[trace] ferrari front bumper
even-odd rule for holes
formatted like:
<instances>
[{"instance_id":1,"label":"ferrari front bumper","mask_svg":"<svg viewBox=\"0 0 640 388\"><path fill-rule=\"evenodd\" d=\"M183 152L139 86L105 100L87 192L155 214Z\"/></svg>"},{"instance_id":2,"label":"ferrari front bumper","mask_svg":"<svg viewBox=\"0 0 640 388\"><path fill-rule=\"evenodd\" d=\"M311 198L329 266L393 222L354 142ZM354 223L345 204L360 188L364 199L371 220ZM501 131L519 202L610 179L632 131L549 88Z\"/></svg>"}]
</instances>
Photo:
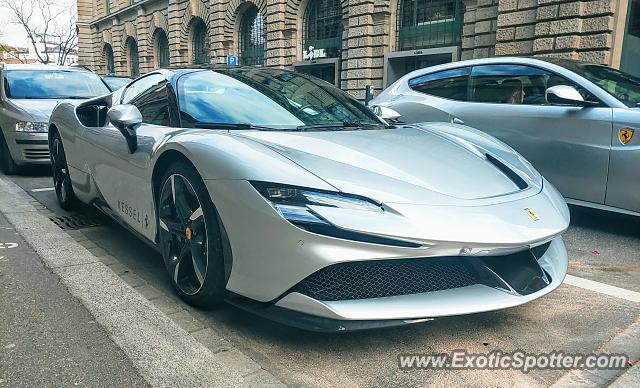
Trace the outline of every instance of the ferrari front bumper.
<instances>
[{"instance_id":1,"label":"ferrari front bumper","mask_svg":"<svg viewBox=\"0 0 640 388\"><path fill-rule=\"evenodd\" d=\"M395 211L379 220L373 215L346 211L320 214L343 230L355 230L379 236L416 242L417 246L371 243L311 233L288 222L245 180L205 180L206 185L220 215L232 251L227 289L233 295L229 302L269 318L313 330L349 330L403 324L446 316L495 310L520 305L547 294L560 285L567 271L567 253L560 235L568 226L568 211L562 199L550 185L546 190L521 193L511 201L496 201L475 206L439 206L391 204ZM339 283L323 272L333 268L345 277ZM411 279L411 285L407 286L413 266L427 279ZM535 221L523 210L531 207L541 216ZM378 272L358 274L359 269L371 267ZM345 286L360 285L360 289L341 291ZM381 284L387 285L379 292L369 292ZM432 276L431 266L442 275ZM310 288L301 286L311 281L315 284ZM430 241L419 236L434 236Z\"/></svg>"},{"instance_id":2,"label":"ferrari front bumper","mask_svg":"<svg viewBox=\"0 0 640 388\"><path fill-rule=\"evenodd\" d=\"M422 293L375 298L325 301L316 299L295 291L288 293L274 303L260 303L234 295L227 300L234 305L270 319L292 326L308 330L327 332L361 330L410 324L428 321L441 317L485 312L517 306L532 301L549 293L561 285L567 272L567 252L561 237L556 237L549 245L545 252L536 262L543 269L549 282L536 291L525 295L503 288L479 283L466 286ZM467 258L473 260L478 258Z\"/></svg>"}]
</instances>

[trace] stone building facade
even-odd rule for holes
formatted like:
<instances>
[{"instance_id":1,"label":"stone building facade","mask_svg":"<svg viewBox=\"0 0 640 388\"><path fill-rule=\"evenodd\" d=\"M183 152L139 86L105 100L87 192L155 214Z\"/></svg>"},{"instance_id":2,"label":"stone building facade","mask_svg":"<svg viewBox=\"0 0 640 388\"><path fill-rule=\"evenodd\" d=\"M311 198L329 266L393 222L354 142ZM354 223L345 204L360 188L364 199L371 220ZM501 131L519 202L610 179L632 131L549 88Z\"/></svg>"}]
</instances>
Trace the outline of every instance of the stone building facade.
<instances>
[{"instance_id":1,"label":"stone building facade","mask_svg":"<svg viewBox=\"0 0 640 388\"><path fill-rule=\"evenodd\" d=\"M639 73L638 64L628 58L640 50L640 35L635 41L634 28L640 31L640 0L284 0L78 0L80 62L100 73L114 72L119 75L138 75L159 67L182 66L197 63L224 64L236 57L241 64L288 67L324 78L361 99L368 84L379 90L410 70L435 64L466 59L508 55L527 56L556 56L605 64Z\"/></svg>"}]
</instances>

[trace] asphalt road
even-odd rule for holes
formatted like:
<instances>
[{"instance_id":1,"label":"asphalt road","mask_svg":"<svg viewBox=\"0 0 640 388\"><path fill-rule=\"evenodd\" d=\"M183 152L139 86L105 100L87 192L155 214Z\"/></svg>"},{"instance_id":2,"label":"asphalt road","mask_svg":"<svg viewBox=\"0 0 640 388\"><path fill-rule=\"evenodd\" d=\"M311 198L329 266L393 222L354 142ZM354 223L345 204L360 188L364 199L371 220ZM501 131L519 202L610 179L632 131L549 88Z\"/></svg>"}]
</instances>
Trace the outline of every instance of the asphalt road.
<instances>
[{"instance_id":1,"label":"asphalt road","mask_svg":"<svg viewBox=\"0 0 640 388\"><path fill-rule=\"evenodd\" d=\"M526 305L501 311L440 319L422 324L382 330L340 334L318 334L292 329L254 316L231 306L223 306L213 311L199 311L179 302L181 306L206 325L223 334L224 338L287 384L295 386L422 386L426 385L515 386L526 384L532 386L548 386L564 375L565 371L533 371L527 374L516 371L453 371L449 370L399 371L396 357L400 353L439 353L460 349L485 353L497 349L508 352L516 349L537 353L559 350L574 353L592 353L640 318L640 304L568 285L562 285L558 290L547 296ZM629 217L576 208L572 208L572 225L564 236L570 255L570 274L630 290L640 292L640 220ZM83 229L83 235L158 290L176 300L168 281L160 256L121 227L108 223L100 226ZM29 176L11 178L53 212L63 214L56 204L54 192L31 190L51 187L51 178L37 172ZM94 210L85 208L84 213L93 214Z\"/></svg>"},{"instance_id":2,"label":"asphalt road","mask_svg":"<svg viewBox=\"0 0 640 388\"><path fill-rule=\"evenodd\" d=\"M61 387L66 386L99 387L108 382L110 386L144 387L148 386L118 346L111 341L106 333L93 319L86 309L58 283L57 277L44 268L38 256L15 232L1 213L0 216L0 272L0 387Z\"/></svg>"}]
</instances>

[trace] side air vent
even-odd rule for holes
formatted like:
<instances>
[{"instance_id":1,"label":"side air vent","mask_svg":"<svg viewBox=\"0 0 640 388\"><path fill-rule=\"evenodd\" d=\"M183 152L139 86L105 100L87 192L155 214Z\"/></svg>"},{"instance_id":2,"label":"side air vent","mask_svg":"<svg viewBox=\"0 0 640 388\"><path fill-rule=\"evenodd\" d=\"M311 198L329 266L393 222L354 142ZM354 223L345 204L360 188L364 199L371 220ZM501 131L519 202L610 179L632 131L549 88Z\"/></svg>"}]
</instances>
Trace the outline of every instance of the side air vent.
<instances>
[{"instance_id":1,"label":"side air vent","mask_svg":"<svg viewBox=\"0 0 640 388\"><path fill-rule=\"evenodd\" d=\"M493 156L489 154L485 154L487 160L493 164L497 168L517 185L520 190L525 190L528 186L525 180L516 173L510 168Z\"/></svg>"}]
</instances>

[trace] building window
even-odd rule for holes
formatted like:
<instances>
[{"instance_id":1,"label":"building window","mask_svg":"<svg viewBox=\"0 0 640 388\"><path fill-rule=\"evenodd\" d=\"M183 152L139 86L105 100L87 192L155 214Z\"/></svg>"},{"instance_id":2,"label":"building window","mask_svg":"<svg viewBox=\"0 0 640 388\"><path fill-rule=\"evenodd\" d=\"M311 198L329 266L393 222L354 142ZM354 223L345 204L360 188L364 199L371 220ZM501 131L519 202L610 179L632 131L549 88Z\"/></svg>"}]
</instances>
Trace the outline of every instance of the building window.
<instances>
[{"instance_id":1,"label":"building window","mask_svg":"<svg viewBox=\"0 0 640 388\"><path fill-rule=\"evenodd\" d=\"M209 42L208 33L206 25L202 19L198 18L192 23L192 59L194 64L207 64L210 62L209 55Z\"/></svg>"},{"instance_id":2,"label":"building window","mask_svg":"<svg viewBox=\"0 0 640 388\"><path fill-rule=\"evenodd\" d=\"M310 2L305 12L303 35L303 41L304 59L307 60L325 57L339 57L342 46L342 36L343 28L341 0L319 0Z\"/></svg>"},{"instance_id":3,"label":"building window","mask_svg":"<svg viewBox=\"0 0 640 388\"><path fill-rule=\"evenodd\" d=\"M111 0L105 0L105 14L108 15L111 13Z\"/></svg>"},{"instance_id":4,"label":"building window","mask_svg":"<svg viewBox=\"0 0 640 388\"><path fill-rule=\"evenodd\" d=\"M155 46L156 50L156 54L157 66L160 68L168 68L170 65L170 56L168 40L166 33L162 30L158 30L155 35L156 35L156 44Z\"/></svg>"},{"instance_id":5,"label":"building window","mask_svg":"<svg viewBox=\"0 0 640 388\"><path fill-rule=\"evenodd\" d=\"M629 19L629 24L628 31L629 35L632 35L636 37L640 37L640 0L635 0L630 4Z\"/></svg>"},{"instance_id":6,"label":"building window","mask_svg":"<svg viewBox=\"0 0 640 388\"><path fill-rule=\"evenodd\" d=\"M140 75L139 64L138 51L138 47L137 43L134 38L129 37L126 42L129 72L130 77L136 77Z\"/></svg>"},{"instance_id":7,"label":"building window","mask_svg":"<svg viewBox=\"0 0 640 388\"><path fill-rule=\"evenodd\" d=\"M242 15L239 34L239 56L242 65L264 65L265 35L265 29L263 16L255 5L251 5Z\"/></svg>"},{"instance_id":8,"label":"building window","mask_svg":"<svg viewBox=\"0 0 640 388\"><path fill-rule=\"evenodd\" d=\"M397 51L413 50L426 48L459 45L461 41L464 7L463 0L400 0L398 12L398 34Z\"/></svg>"},{"instance_id":9,"label":"building window","mask_svg":"<svg viewBox=\"0 0 640 388\"><path fill-rule=\"evenodd\" d=\"M114 74L115 72L115 66L113 50L111 45L109 44L105 44L104 49L104 57L106 69L105 68L106 74Z\"/></svg>"}]
</instances>

